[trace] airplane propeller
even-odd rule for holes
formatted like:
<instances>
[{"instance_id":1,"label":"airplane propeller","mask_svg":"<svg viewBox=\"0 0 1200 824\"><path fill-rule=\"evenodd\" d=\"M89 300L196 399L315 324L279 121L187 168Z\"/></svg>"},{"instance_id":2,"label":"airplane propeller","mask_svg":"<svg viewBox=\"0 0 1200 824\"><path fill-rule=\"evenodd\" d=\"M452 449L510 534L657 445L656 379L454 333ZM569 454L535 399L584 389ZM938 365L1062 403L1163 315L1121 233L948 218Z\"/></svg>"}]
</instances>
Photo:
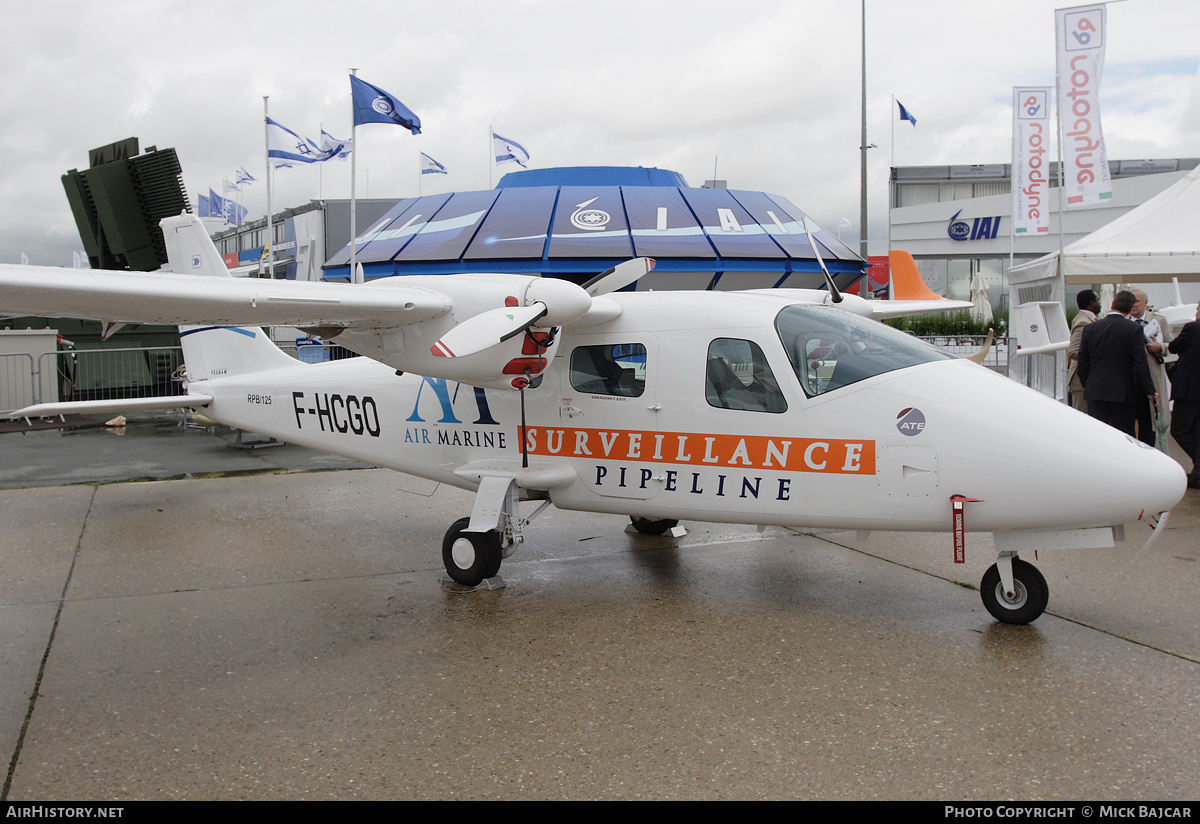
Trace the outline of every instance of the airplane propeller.
<instances>
[{"instance_id":1,"label":"airplane propeller","mask_svg":"<svg viewBox=\"0 0 1200 824\"><path fill-rule=\"evenodd\" d=\"M466 319L448 332L429 349L435 357L459 358L478 353L507 340L533 326L556 327L582 316L591 308L592 299L628 286L654 268L655 260L648 258L635 258L614 266L589 281L581 287L564 280L545 278L533 280L526 293L526 300L532 301L524 306L506 306L486 311Z\"/></svg>"},{"instance_id":2,"label":"airplane propeller","mask_svg":"<svg viewBox=\"0 0 1200 824\"><path fill-rule=\"evenodd\" d=\"M642 257L625 261L609 269L586 282L582 287L588 294L594 297L617 291L636 281L653 269L656 264L656 260L646 257Z\"/></svg>"}]
</instances>

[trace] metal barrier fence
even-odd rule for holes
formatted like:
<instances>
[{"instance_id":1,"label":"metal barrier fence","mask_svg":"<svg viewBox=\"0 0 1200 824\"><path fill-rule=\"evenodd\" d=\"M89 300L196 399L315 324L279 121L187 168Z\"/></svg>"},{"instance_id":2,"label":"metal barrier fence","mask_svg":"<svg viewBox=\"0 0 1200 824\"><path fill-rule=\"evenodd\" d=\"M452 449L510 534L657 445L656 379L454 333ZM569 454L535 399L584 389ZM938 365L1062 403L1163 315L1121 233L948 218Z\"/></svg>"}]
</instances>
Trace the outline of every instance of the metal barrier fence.
<instances>
[{"instance_id":1,"label":"metal barrier fence","mask_svg":"<svg viewBox=\"0 0 1200 824\"><path fill-rule=\"evenodd\" d=\"M26 352L0 354L0 410L18 409L35 402L38 395L33 356Z\"/></svg>"},{"instance_id":2,"label":"metal barrier fence","mask_svg":"<svg viewBox=\"0 0 1200 824\"><path fill-rule=\"evenodd\" d=\"M56 374L58 380L60 401L100 400L179 395L185 394L181 383L172 377L183 364L182 347L152 347L148 348L121 348L90 350L63 350L42 354L38 360L39 375Z\"/></svg>"}]
</instances>

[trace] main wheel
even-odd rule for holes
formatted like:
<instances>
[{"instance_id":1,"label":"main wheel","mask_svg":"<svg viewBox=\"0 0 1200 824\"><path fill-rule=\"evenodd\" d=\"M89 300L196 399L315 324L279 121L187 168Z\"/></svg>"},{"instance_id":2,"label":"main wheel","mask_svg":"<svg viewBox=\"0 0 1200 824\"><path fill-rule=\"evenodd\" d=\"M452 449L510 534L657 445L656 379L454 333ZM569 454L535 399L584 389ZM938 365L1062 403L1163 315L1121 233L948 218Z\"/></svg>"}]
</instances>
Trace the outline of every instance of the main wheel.
<instances>
[{"instance_id":1,"label":"main wheel","mask_svg":"<svg viewBox=\"0 0 1200 824\"><path fill-rule=\"evenodd\" d=\"M503 558L498 534L494 529L483 533L464 532L471 519L463 517L450 526L443 540L443 561L448 574L455 582L468 586L475 586L485 579L496 576Z\"/></svg>"},{"instance_id":2,"label":"main wheel","mask_svg":"<svg viewBox=\"0 0 1200 824\"><path fill-rule=\"evenodd\" d=\"M642 534L660 536L678 525L678 520L668 519L653 520L634 516L630 516L632 524L637 531Z\"/></svg>"},{"instance_id":3,"label":"main wheel","mask_svg":"<svg viewBox=\"0 0 1200 824\"><path fill-rule=\"evenodd\" d=\"M988 612L999 621L1012 624L1027 624L1039 617L1044 611L1048 602L1048 587L1044 578L1035 566L1014 557L1012 564L1014 583L1014 593L1011 599L1006 596L997 567L994 563L985 573L980 584L981 597Z\"/></svg>"}]
</instances>

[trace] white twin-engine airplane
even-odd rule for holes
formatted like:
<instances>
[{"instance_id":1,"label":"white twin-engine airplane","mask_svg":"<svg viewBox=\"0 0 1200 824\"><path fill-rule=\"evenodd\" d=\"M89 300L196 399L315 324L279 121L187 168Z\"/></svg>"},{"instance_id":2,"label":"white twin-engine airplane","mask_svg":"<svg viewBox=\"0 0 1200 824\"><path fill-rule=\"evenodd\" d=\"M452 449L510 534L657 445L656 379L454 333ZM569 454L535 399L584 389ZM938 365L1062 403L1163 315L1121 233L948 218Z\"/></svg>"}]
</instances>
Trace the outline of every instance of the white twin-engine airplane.
<instances>
[{"instance_id":1,"label":"white twin-engine airplane","mask_svg":"<svg viewBox=\"0 0 1200 824\"><path fill-rule=\"evenodd\" d=\"M442 557L451 579L472 586L492 577L523 539L528 523L547 506L628 515L639 532L680 534L678 519L855 530L951 531L961 561L964 531L993 531L999 559L982 578L982 602L1000 622L1028 623L1045 611L1046 580L1017 554L1047 549L1112 547L1128 521L1157 517L1156 536L1187 487L1180 464L1103 424L964 359L953 357L871 319L955 306L949 301L866 301L830 290L757 290L742 292L618 292L654 265L645 258L624 263L583 287L551 278L494 274L387 278L363 286L231 278L197 218L185 214L162 222L174 275L0 266L0 310L8 314L95 318L106 322L181 323L187 396L41 405L6 413L15 418L68 412L190 407L221 423L477 491L472 513L448 527ZM300 326L366 357L302 365L275 347L258 325ZM531 515L521 515L520 501L543 502Z\"/></svg>"}]
</instances>

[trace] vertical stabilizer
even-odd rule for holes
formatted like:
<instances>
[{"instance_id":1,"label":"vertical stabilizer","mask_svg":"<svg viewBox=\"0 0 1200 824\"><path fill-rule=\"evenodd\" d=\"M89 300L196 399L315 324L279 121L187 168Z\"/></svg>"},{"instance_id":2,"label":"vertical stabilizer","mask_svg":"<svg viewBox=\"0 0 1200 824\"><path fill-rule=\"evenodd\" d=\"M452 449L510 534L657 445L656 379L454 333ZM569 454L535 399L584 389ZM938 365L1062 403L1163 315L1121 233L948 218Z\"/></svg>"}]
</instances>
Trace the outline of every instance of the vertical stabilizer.
<instances>
[{"instance_id":1,"label":"vertical stabilizer","mask_svg":"<svg viewBox=\"0 0 1200 824\"><path fill-rule=\"evenodd\" d=\"M889 255L890 278L892 285L894 300L942 300L942 296L938 295L930 289L923 279L912 255L904 250L890 250Z\"/></svg>"},{"instance_id":2,"label":"vertical stabilizer","mask_svg":"<svg viewBox=\"0 0 1200 824\"><path fill-rule=\"evenodd\" d=\"M259 327L180 326L180 337L189 380L198 381L245 374L271 369L297 366L298 362L280 350ZM230 277L229 271L200 220L193 215L184 213L161 221L171 271L177 274L203 275L213 277Z\"/></svg>"},{"instance_id":3,"label":"vertical stabilizer","mask_svg":"<svg viewBox=\"0 0 1200 824\"><path fill-rule=\"evenodd\" d=\"M228 269L200 220L196 216L186 213L164 219L159 223L164 235L170 269L173 273L213 276L230 276Z\"/></svg>"}]
</instances>

